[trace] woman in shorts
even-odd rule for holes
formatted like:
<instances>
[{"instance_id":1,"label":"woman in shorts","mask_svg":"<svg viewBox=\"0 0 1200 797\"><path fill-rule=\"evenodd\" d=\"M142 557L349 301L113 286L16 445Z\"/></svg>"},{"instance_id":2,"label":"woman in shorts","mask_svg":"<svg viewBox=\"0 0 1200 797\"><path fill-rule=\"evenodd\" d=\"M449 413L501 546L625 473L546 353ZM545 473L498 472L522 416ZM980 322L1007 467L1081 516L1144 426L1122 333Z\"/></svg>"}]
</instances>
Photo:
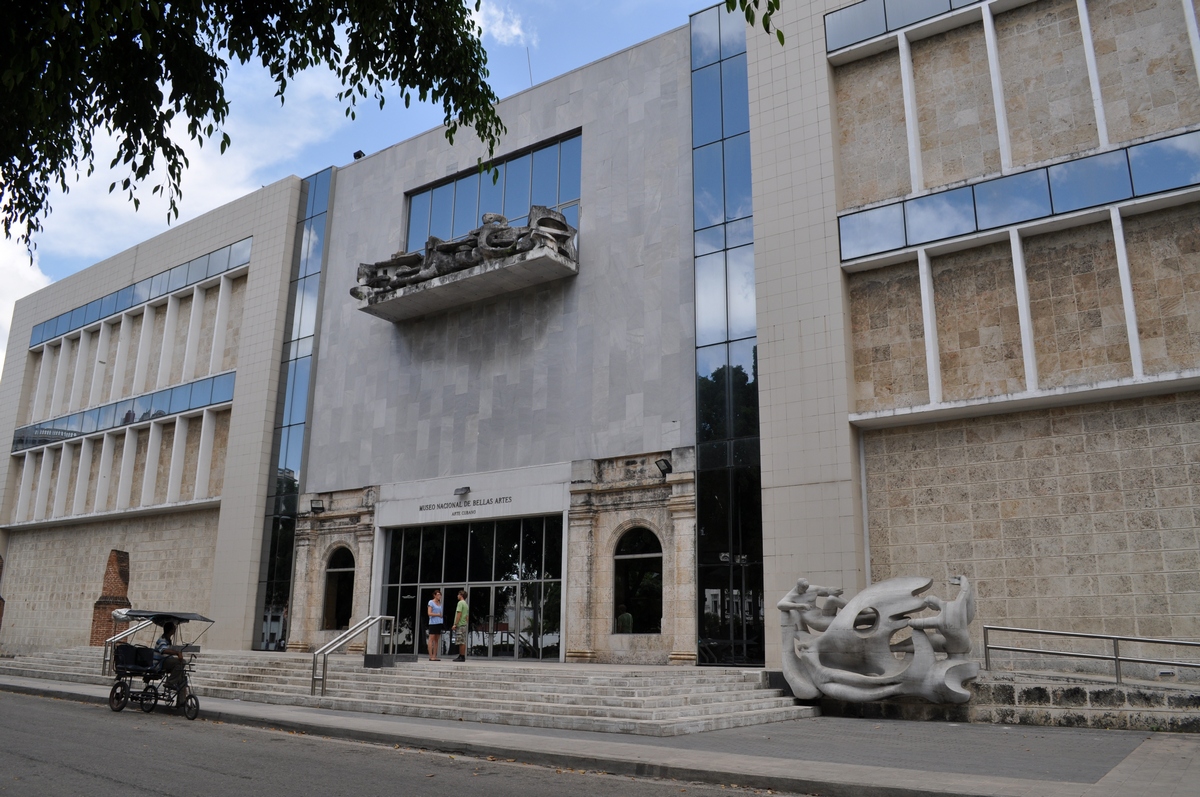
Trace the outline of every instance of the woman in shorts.
<instances>
[{"instance_id":1,"label":"woman in shorts","mask_svg":"<svg viewBox=\"0 0 1200 797\"><path fill-rule=\"evenodd\" d=\"M440 638L443 631L444 622L442 598L441 590L435 590L432 598L427 605L428 626L427 633L427 648L429 656L429 661L438 661L440 650Z\"/></svg>"}]
</instances>

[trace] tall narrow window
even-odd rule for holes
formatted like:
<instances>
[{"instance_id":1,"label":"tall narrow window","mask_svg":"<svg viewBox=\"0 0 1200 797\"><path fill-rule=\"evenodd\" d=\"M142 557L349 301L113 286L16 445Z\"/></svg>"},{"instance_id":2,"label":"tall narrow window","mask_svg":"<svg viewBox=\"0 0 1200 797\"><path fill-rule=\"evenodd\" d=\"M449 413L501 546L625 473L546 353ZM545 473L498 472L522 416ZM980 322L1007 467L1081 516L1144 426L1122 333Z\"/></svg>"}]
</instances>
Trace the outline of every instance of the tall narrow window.
<instances>
[{"instance_id":1,"label":"tall narrow window","mask_svg":"<svg viewBox=\"0 0 1200 797\"><path fill-rule=\"evenodd\" d=\"M635 528L626 532L618 542L614 555L614 619L613 632L619 634L635 633L640 634L661 633L662 615L662 580L663 564L662 547L657 537L647 528Z\"/></svg>"},{"instance_id":2,"label":"tall narrow window","mask_svg":"<svg viewBox=\"0 0 1200 797\"><path fill-rule=\"evenodd\" d=\"M327 630L343 630L348 628L352 614L353 602L355 566L354 556L349 549L343 547L337 549L330 558L326 571L326 577L323 622L323 628Z\"/></svg>"}]
</instances>

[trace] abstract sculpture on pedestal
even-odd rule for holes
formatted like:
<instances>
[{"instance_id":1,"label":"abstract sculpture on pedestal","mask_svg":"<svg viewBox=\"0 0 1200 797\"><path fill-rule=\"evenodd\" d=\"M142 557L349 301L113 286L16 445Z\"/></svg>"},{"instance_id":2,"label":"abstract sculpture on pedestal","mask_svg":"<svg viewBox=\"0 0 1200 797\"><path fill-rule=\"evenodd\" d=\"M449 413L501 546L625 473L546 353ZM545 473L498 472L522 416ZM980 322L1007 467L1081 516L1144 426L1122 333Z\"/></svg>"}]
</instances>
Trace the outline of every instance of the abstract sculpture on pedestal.
<instances>
[{"instance_id":1,"label":"abstract sculpture on pedestal","mask_svg":"<svg viewBox=\"0 0 1200 797\"><path fill-rule=\"evenodd\" d=\"M578 261L574 241L576 231L561 213L542 206L532 206L526 226L510 227L505 217L495 213L486 213L482 216L483 224L455 241L445 241L434 236L428 239L423 252L406 253L398 252L386 261L359 264L356 284L349 293L358 300L370 300L375 296L422 283L492 261L498 261L544 248L574 263Z\"/></svg>"},{"instance_id":2,"label":"abstract sculpture on pedestal","mask_svg":"<svg viewBox=\"0 0 1200 797\"><path fill-rule=\"evenodd\" d=\"M922 596L933 580L921 577L901 577L873 584L848 601L841 599L842 590L812 585L804 578L780 602L784 675L796 697L806 700L823 696L853 702L863 702L898 696L916 696L935 703L965 703L971 696L965 684L978 676L979 663L967 658L971 648L967 627L975 615L974 593L966 576L954 576L949 582L960 586L956 599L946 602L935 596ZM911 616L930 608L938 614L916 617ZM902 630L911 630L911 638L899 639Z\"/></svg>"}]
</instances>

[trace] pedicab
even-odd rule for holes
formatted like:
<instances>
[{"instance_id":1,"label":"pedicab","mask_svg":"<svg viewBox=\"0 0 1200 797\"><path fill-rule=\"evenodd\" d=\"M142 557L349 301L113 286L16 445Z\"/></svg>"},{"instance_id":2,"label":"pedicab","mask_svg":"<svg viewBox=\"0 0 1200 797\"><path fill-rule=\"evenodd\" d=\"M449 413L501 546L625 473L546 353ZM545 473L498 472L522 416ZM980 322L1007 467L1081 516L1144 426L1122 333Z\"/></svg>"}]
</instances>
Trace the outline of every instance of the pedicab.
<instances>
[{"instance_id":1,"label":"pedicab","mask_svg":"<svg viewBox=\"0 0 1200 797\"><path fill-rule=\"evenodd\" d=\"M161 629L159 640L167 640L168 644L156 643L155 647L122 643L113 648L113 662L116 680L110 691L108 703L111 711L120 712L131 702L137 702L144 713L152 713L160 702L183 710L184 716L193 721L199 714L199 699L190 689L189 676L194 670L195 644L215 621L196 613L128 609L114 612L115 620L148 621ZM208 623L189 643L176 643L174 636L188 622ZM135 679L141 679L140 688L136 688ZM178 663L173 665L169 662L173 657Z\"/></svg>"}]
</instances>

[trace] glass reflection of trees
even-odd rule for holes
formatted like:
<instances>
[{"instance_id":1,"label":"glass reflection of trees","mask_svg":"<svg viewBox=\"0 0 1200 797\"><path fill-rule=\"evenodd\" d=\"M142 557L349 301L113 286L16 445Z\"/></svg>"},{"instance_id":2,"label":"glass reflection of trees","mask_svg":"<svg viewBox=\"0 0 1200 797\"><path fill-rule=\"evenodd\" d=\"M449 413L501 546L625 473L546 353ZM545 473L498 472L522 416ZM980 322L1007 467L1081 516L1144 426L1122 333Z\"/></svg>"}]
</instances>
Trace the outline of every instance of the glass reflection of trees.
<instances>
[{"instance_id":1,"label":"glass reflection of trees","mask_svg":"<svg viewBox=\"0 0 1200 797\"><path fill-rule=\"evenodd\" d=\"M751 342L752 355L749 363L722 364L707 374L697 373L697 388L698 440L702 442L730 437L755 436L758 432L758 406L756 346ZM725 346L713 347L720 350L723 355Z\"/></svg>"}]
</instances>

